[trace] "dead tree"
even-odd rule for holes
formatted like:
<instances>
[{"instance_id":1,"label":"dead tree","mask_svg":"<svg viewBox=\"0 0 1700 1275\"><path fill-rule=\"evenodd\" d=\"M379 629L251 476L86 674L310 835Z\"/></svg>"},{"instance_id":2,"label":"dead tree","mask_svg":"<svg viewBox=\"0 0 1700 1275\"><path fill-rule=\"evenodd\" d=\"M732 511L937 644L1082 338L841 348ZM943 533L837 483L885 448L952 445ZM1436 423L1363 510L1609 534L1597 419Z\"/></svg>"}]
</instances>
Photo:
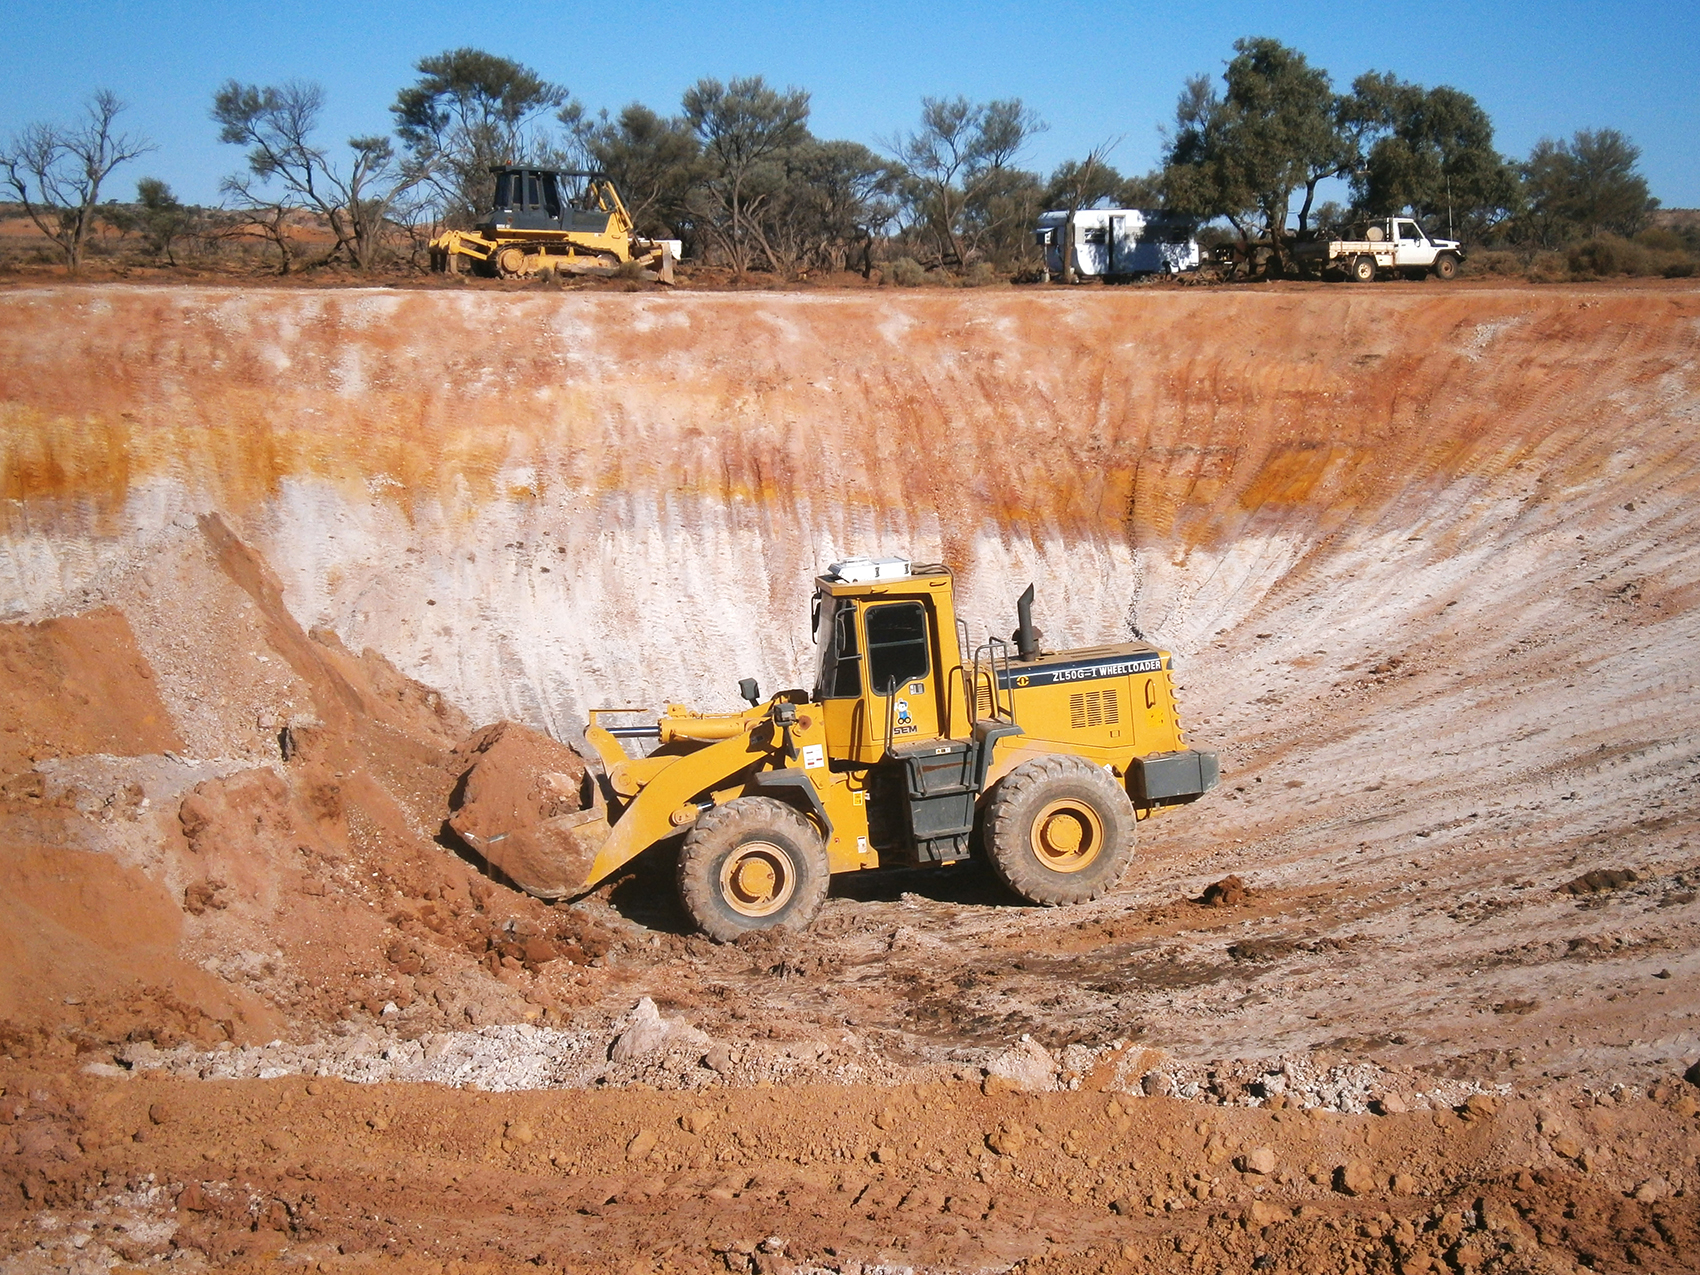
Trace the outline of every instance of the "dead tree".
<instances>
[{"instance_id":1,"label":"dead tree","mask_svg":"<svg viewBox=\"0 0 1700 1275\"><path fill-rule=\"evenodd\" d=\"M102 184L115 168L155 148L145 137L114 132L114 122L126 105L111 92L103 89L94 93L85 105L85 117L81 125L69 126L40 122L29 125L9 142L0 159L5 181L35 226L59 248L69 273L78 273L95 223Z\"/></svg>"}]
</instances>

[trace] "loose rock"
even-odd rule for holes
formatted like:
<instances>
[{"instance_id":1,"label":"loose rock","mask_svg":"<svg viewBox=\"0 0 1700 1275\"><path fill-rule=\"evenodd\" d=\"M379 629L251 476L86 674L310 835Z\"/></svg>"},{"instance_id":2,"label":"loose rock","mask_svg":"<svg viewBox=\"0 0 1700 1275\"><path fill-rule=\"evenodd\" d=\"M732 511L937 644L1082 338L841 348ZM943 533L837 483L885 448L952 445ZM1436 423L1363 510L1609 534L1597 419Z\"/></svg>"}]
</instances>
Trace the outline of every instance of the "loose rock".
<instances>
[{"instance_id":1,"label":"loose rock","mask_svg":"<svg viewBox=\"0 0 1700 1275\"><path fill-rule=\"evenodd\" d=\"M1001 1156L1012 1157L1018 1154L1025 1147L1027 1138L1025 1130L1018 1124L1007 1122L998 1129L987 1136L986 1141L988 1147Z\"/></svg>"},{"instance_id":2,"label":"loose rock","mask_svg":"<svg viewBox=\"0 0 1700 1275\"><path fill-rule=\"evenodd\" d=\"M1334 1186L1337 1191L1350 1196L1360 1196L1375 1190L1377 1184L1374 1175L1368 1166L1358 1161L1352 1161L1336 1168L1334 1176Z\"/></svg>"},{"instance_id":3,"label":"loose rock","mask_svg":"<svg viewBox=\"0 0 1700 1275\"><path fill-rule=\"evenodd\" d=\"M678 1119L680 1126L685 1132L696 1135L706 1131L718 1117L718 1112L706 1109L699 1109L687 1113Z\"/></svg>"},{"instance_id":4,"label":"loose rock","mask_svg":"<svg viewBox=\"0 0 1700 1275\"><path fill-rule=\"evenodd\" d=\"M1205 889L1199 900L1204 906L1217 907L1236 906L1246 901L1250 893L1241 878L1236 875L1230 875L1212 884Z\"/></svg>"},{"instance_id":5,"label":"loose rock","mask_svg":"<svg viewBox=\"0 0 1700 1275\"><path fill-rule=\"evenodd\" d=\"M1018 1043L992 1060L988 1067L989 1074L1005 1078L1017 1088L1031 1092L1043 1092L1055 1088L1055 1077L1059 1069L1055 1060L1046 1049L1025 1035Z\"/></svg>"},{"instance_id":6,"label":"loose rock","mask_svg":"<svg viewBox=\"0 0 1700 1275\"><path fill-rule=\"evenodd\" d=\"M1271 1148L1264 1146L1255 1149L1241 1157L1241 1170L1246 1173L1264 1176L1274 1173L1276 1165L1276 1156Z\"/></svg>"}]
</instances>

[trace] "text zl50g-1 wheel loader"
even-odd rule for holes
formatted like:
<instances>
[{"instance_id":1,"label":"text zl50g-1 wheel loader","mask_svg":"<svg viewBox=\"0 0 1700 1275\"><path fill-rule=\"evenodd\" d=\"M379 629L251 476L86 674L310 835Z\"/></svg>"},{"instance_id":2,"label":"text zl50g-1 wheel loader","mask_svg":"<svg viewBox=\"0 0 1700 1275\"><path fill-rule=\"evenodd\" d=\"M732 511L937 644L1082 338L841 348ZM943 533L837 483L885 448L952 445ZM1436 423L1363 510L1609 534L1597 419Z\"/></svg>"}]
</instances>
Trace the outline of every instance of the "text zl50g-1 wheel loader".
<instances>
[{"instance_id":1,"label":"text zl50g-1 wheel loader","mask_svg":"<svg viewBox=\"0 0 1700 1275\"><path fill-rule=\"evenodd\" d=\"M1170 655L1144 642L1062 651L1042 650L1031 620L1032 586L1021 598L1013 647L995 639L970 651L966 626L955 615L950 571L893 559L838 562L815 582L815 628L821 656L814 691L787 690L762 703L751 679L740 686L751 707L736 713L706 713L671 704L652 726L607 726L603 720L643 710L595 709L585 733L601 762L591 807L497 837L462 834L498 871L540 898L566 898L587 891L645 850L679 836L677 877L683 903L704 933L724 942L752 929L806 925L823 903L832 873L954 862L982 852L1013 891L1036 904L1055 905L1096 899L1117 883L1133 856L1135 823L1200 796L1218 782L1217 756L1186 748L1173 694ZM630 756L621 740L657 740L647 756Z\"/></svg>"},{"instance_id":2,"label":"text zl50g-1 wheel loader","mask_svg":"<svg viewBox=\"0 0 1700 1275\"><path fill-rule=\"evenodd\" d=\"M472 271L504 278L525 278L547 273L610 274L632 261L670 285L680 245L675 240L651 241L635 235L633 222L612 180L604 173L521 167L494 168L495 190L493 209L473 230L449 230L433 239L429 247L434 270L452 273Z\"/></svg>"}]
</instances>

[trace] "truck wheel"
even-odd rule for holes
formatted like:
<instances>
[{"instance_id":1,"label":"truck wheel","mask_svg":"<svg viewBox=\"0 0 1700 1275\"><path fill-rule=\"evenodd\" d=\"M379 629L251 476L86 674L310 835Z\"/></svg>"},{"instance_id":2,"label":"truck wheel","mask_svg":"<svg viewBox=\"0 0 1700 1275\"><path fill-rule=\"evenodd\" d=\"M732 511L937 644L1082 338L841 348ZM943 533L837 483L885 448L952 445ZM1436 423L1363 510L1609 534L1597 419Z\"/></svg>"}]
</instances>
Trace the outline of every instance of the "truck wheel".
<instances>
[{"instance_id":1,"label":"truck wheel","mask_svg":"<svg viewBox=\"0 0 1700 1275\"><path fill-rule=\"evenodd\" d=\"M1051 755L1022 763L1000 781L988 805L985 823L988 854L997 875L1021 898L1045 906L1082 902L1099 897L1115 886L1133 859L1135 815L1127 793L1106 770L1082 758L1068 755Z\"/></svg>"},{"instance_id":2,"label":"truck wheel","mask_svg":"<svg viewBox=\"0 0 1700 1275\"><path fill-rule=\"evenodd\" d=\"M1449 253L1443 253L1436 257L1433 268L1436 277L1443 281L1450 281L1456 277L1459 267L1459 261L1456 255Z\"/></svg>"},{"instance_id":3,"label":"truck wheel","mask_svg":"<svg viewBox=\"0 0 1700 1275\"><path fill-rule=\"evenodd\" d=\"M1373 257L1367 256L1359 256L1352 261L1350 269L1350 277L1355 281L1365 283L1373 281L1376 275L1376 265Z\"/></svg>"},{"instance_id":4,"label":"truck wheel","mask_svg":"<svg viewBox=\"0 0 1700 1275\"><path fill-rule=\"evenodd\" d=\"M678 860L678 889L687 912L706 935L718 942L728 942L749 931L785 925L801 930L817 915L828 891L830 871L824 844L815 828L796 809L768 797L741 797L701 814L685 839Z\"/></svg>"}]
</instances>

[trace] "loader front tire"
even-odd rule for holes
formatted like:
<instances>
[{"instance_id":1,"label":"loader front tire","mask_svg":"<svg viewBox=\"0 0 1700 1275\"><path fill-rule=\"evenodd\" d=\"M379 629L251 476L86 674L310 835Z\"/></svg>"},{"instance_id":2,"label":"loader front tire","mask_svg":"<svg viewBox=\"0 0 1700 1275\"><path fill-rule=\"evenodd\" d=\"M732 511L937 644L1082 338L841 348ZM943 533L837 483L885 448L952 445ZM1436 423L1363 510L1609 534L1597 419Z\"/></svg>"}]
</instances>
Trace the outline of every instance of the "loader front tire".
<instances>
[{"instance_id":1,"label":"loader front tire","mask_svg":"<svg viewBox=\"0 0 1700 1275\"><path fill-rule=\"evenodd\" d=\"M994 871L1012 891L1030 902L1046 906L1084 902L1101 896L1116 885L1133 859L1135 814L1124 788L1106 770L1078 756L1055 754L1027 761L1000 780L988 804L985 819L985 843Z\"/></svg>"},{"instance_id":2,"label":"loader front tire","mask_svg":"<svg viewBox=\"0 0 1700 1275\"><path fill-rule=\"evenodd\" d=\"M815 827L794 808L769 797L740 797L701 814L685 838L678 859L678 888L684 907L701 930L716 942L730 942L746 932L783 926L802 930L820 910L828 891L830 871L824 844Z\"/></svg>"}]
</instances>

